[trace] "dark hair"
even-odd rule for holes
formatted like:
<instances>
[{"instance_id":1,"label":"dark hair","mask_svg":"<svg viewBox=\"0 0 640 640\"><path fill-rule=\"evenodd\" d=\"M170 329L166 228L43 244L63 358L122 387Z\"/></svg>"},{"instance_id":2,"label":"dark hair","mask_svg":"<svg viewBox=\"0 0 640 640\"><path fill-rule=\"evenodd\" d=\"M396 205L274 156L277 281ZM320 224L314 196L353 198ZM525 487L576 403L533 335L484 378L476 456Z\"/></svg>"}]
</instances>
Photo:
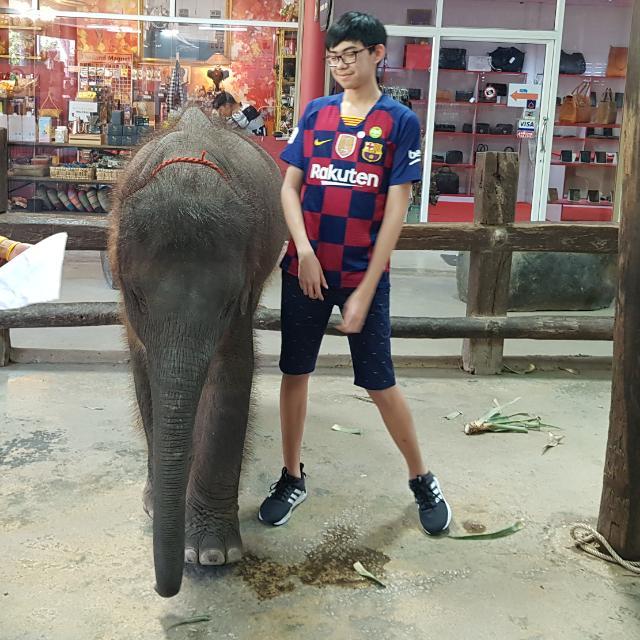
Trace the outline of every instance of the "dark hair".
<instances>
[{"instance_id":1,"label":"dark hair","mask_svg":"<svg viewBox=\"0 0 640 640\"><path fill-rule=\"evenodd\" d=\"M355 11L350 11L342 15L337 22L331 25L326 34L325 41L325 46L328 51L344 41L362 42L365 47L372 47L379 44L386 45L387 39L387 35L385 27L379 19L369 14Z\"/></svg>"},{"instance_id":2,"label":"dark hair","mask_svg":"<svg viewBox=\"0 0 640 640\"><path fill-rule=\"evenodd\" d=\"M225 105L233 105L237 103L233 95L227 92L222 92L216 96L213 101L212 106L216 110Z\"/></svg>"}]
</instances>

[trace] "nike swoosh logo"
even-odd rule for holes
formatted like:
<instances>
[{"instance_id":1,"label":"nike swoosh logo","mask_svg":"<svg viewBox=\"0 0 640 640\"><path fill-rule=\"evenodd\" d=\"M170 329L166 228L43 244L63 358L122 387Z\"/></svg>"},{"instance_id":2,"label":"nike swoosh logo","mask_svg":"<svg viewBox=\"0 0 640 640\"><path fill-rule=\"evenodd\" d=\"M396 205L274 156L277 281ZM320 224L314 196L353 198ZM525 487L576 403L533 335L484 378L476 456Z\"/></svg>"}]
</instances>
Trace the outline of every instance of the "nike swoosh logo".
<instances>
[{"instance_id":1,"label":"nike swoosh logo","mask_svg":"<svg viewBox=\"0 0 640 640\"><path fill-rule=\"evenodd\" d=\"M314 146L320 146L332 141L331 139L323 140L314 139Z\"/></svg>"}]
</instances>

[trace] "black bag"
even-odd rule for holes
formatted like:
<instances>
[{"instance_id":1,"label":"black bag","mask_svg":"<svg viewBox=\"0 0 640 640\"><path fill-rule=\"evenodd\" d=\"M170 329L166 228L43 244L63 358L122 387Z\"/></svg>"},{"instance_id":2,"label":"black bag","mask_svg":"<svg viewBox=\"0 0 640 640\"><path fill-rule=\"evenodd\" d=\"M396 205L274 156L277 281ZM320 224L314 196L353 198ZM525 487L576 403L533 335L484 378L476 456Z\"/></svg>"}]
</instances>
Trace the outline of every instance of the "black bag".
<instances>
[{"instance_id":1,"label":"black bag","mask_svg":"<svg viewBox=\"0 0 640 640\"><path fill-rule=\"evenodd\" d=\"M474 92L472 91L456 91L455 96L455 101L458 102L470 102L474 96Z\"/></svg>"},{"instance_id":2,"label":"black bag","mask_svg":"<svg viewBox=\"0 0 640 640\"><path fill-rule=\"evenodd\" d=\"M419 88L408 88L409 99L412 100L420 100L422 95L422 90Z\"/></svg>"},{"instance_id":3,"label":"black bag","mask_svg":"<svg viewBox=\"0 0 640 640\"><path fill-rule=\"evenodd\" d=\"M440 194L458 194L459 192L460 183L459 176L448 167L444 167L435 172L434 177L437 190Z\"/></svg>"},{"instance_id":4,"label":"black bag","mask_svg":"<svg viewBox=\"0 0 640 640\"><path fill-rule=\"evenodd\" d=\"M432 162L444 164L445 162L445 156L440 155L436 154L432 154Z\"/></svg>"},{"instance_id":5,"label":"black bag","mask_svg":"<svg viewBox=\"0 0 640 640\"><path fill-rule=\"evenodd\" d=\"M496 135L513 135L514 126L511 124L504 124L500 123L490 129L490 133Z\"/></svg>"},{"instance_id":6,"label":"black bag","mask_svg":"<svg viewBox=\"0 0 640 640\"><path fill-rule=\"evenodd\" d=\"M491 66L494 71L501 71L515 73L520 73L523 68L525 53L514 47L499 47L489 54L491 57Z\"/></svg>"},{"instance_id":7,"label":"black bag","mask_svg":"<svg viewBox=\"0 0 640 640\"><path fill-rule=\"evenodd\" d=\"M450 124L440 124L436 123L434 127L434 130L438 132L443 132L454 133L456 130L456 125Z\"/></svg>"},{"instance_id":8,"label":"black bag","mask_svg":"<svg viewBox=\"0 0 640 640\"><path fill-rule=\"evenodd\" d=\"M487 145L482 143L481 143L477 145L477 147L474 155L477 159L477 154L480 153L487 152L489 149Z\"/></svg>"},{"instance_id":9,"label":"black bag","mask_svg":"<svg viewBox=\"0 0 640 640\"><path fill-rule=\"evenodd\" d=\"M506 146L503 151L506 152L511 152L515 153L516 151L515 147L511 146Z\"/></svg>"},{"instance_id":10,"label":"black bag","mask_svg":"<svg viewBox=\"0 0 640 640\"><path fill-rule=\"evenodd\" d=\"M446 164L462 164L463 160L463 152L458 150L452 150L446 152L445 161Z\"/></svg>"},{"instance_id":11,"label":"black bag","mask_svg":"<svg viewBox=\"0 0 640 640\"><path fill-rule=\"evenodd\" d=\"M463 123L462 132L465 133L473 133L473 124L471 123L465 123L464 125Z\"/></svg>"},{"instance_id":12,"label":"black bag","mask_svg":"<svg viewBox=\"0 0 640 640\"><path fill-rule=\"evenodd\" d=\"M456 48L441 48L439 56L439 68L443 69L466 70L466 63L467 53L466 49Z\"/></svg>"},{"instance_id":13,"label":"black bag","mask_svg":"<svg viewBox=\"0 0 640 640\"><path fill-rule=\"evenodd\" d=\"M560 74L575 75L583 75L586 71L586 63L584 55L581 53L577 53L569 54L564 51L561 51L561 55L559 72Z\"/></svg>"},{"instance_id":14,"label":"black bag","mask_svg":"<svg viewBox=\"0 0 640 640\"><path fill-rule=\"evenodd\" d=\"M493 86L496 91L496 95L500 97L506 97L508 92L508 85L504 83L499 83L491 82L488 86Z\"/></svg>"},{"instance_id":15,"label":"black bag","mask_svg":"<svg viewBox=\"0 0 640 640\"><path fill-rule=\"evenodd\" d=\"M476 133L479 134L489 134L490 132L490 125L487 123L476 123Z\"/></svg>"}]
</instances>

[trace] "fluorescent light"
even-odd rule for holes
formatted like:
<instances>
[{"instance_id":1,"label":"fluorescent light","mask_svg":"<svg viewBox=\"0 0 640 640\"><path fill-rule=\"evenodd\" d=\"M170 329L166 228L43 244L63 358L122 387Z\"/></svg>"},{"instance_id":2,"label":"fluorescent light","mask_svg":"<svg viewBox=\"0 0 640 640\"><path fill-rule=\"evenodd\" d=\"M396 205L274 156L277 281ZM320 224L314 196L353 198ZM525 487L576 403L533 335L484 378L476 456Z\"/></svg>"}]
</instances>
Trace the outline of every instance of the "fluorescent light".
<instances>
[{"instance_id":1,"label":"fluorescent light","mask_svg":"<svg viewBox=\"0 0 640 640\"><path fill-rule=\"evenodd\" d=\"M248 31L248 27L233 27L217 26L205 25L197 27L199 30L222 31L231 31L244 32Z\"/></svg>"},{"instance_id":2,"label":"fluorescent light","mask_svg":"<svg viewBox=\"0 0 640 640\"><path fill-rule=\"evenodd\" d=\"M175 29L164 29L160 32L163 37L175 37L179 35L179 30Z\"/></svg>"},{"instance_id":3,"label":"fluorescent light","mask_svg":"<svg viewBox=\"0 0 640 640\"><path fill-rule=\"evenodd\" d=\"M88 29L106 30L107 31L117 33L140 33L140 30L127 26L106 25L96 24L90 24L85 27Z\"/></svg>"}]
</instances>

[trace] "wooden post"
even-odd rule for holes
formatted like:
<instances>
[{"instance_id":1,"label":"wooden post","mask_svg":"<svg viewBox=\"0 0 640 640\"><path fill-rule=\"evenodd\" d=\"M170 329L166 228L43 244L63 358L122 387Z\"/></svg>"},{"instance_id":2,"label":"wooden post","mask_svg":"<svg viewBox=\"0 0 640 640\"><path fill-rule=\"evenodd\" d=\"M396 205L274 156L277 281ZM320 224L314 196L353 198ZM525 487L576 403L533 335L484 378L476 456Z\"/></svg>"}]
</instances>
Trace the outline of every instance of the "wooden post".
<instances>
[{"instance_id":1,"label":"wooden post","mask_svg":"<svg viewBox=\"0 0 640 640\"><path fill-rule=\"evenodd\" d=\"M477 154L476 175L475 179L476 189L474 212L474 223L481 225L512 225L515 218L519 170L519 162L517 153L489 152ZM508 251L488 251L471 251L468 290L467 316L507 316L512 253ZM503 339L473 339L463 341L463 370L480 375L498 374L502 371Z\"/></svg>"},{"instance_id":2,"label":"wooden post","mask_svg":"<svg viewBox=\"0 0 640 640\"><path fill-rule=\"evenodd\" d=\"M638 153L640 136L640 0L636 0L633 12L629 50L621 147L623 176L621 198L621 224L620 229L617 312L614 331L613 381L609 431L598 525L598 530L624 559L640 560L640 279L640 160Z\"/></svg>"},{"instance_id":3,"label":"wooden post","mask_svg":"<svg viewBox=\"0 0 640 640\"><path fill-rule=\"evenodd\" d=\"M10 330L0 328L0 367L8 366L10 362L10 352L11 348L10 335Z\"/></svg>"},{"instance_id":4,"label":"wooden post","mask_svg":"<svg viewBox=\"0 0 640 640\"><path fill-rule=\"evenodd\" d=\"M6 212L8 208L8 154L7 133L7 129L3 128L0 128L0 213Z\"/></svg>"}]
</instances>

